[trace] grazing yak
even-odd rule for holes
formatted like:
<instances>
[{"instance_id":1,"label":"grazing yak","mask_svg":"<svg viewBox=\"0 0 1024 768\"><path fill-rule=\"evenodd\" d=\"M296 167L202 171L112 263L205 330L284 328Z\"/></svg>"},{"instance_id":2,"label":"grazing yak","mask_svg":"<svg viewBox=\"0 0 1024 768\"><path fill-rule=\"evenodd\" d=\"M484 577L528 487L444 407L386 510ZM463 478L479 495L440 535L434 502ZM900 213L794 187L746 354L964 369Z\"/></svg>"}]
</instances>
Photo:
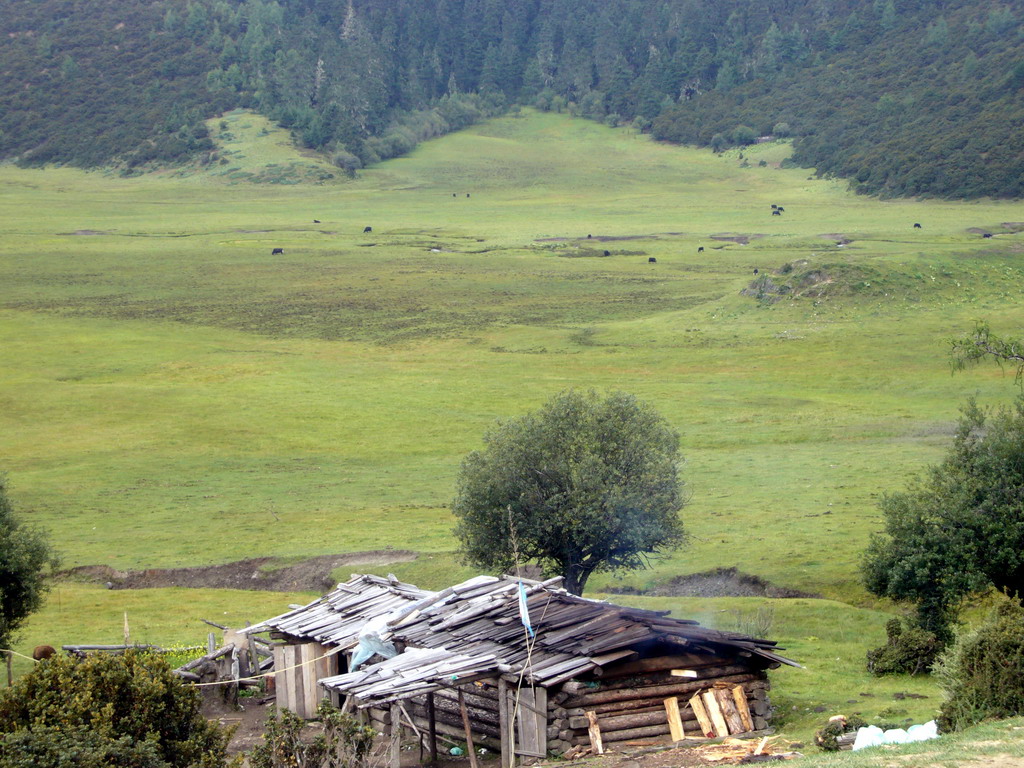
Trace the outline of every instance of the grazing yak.
<instances>
[{"instance_id":1,"label":"grazing yak","mask_svg":"<svg viewBox=\"0 0 1024 768\"><path fill-rule=\"evenodd\" d=\"M649 263L657 263L657 259L654 257L649 257L648 262Z\"/></svg>"},{"instance_id":2,"label":"grazing yak","mask_svg":"<svg viewBox=\"0 0 1024 768\"><path fill-rule=\"evenodd\" d=\"M922 229L922 225L919 223L914 223L913 228L916 229Z\"/></svg>"},{"instance_id":3,"label":"grazing yak","mask_svg":"<svg viewBox=\"0 0 1024 768\"><path fill-rule=\"evenodd\" d=\"M365 227L364 228L363 233L368 233L372 232L372 228L371 226L367 226Z\"/></svg>"},{"instance_id":4,"label":"grazing yak","mask_svg":"<svg viewBox=\"0 0 1024 768\"><path fill-rule=\"evenodd\" d=\"M780 209L776 209L772 211L772 215L775 216L781 216L781 211Z\"/></svg>"},{"instance_id":5,"label":"grazing yak","mask_svg":"<svg viewBox=\"0 0 1024 768\"><path fill-rule=\"evenodd\" d=\"M273 248L272 251L272 255L283 255L284 251L283 252L283 248Z\"/></svg>"},{"instance_id":6,"label":"grazing yak","mask_svg":"<svg viewBox=\"0 0 1024 768\"><path fill-rule=\"evenodd\" d=\"M56 650L52 646L46 645L40 645L35 648L32 653L32 658L36 661L41 661L50 658L56 654Z\"/></svg>"}]
</instances>

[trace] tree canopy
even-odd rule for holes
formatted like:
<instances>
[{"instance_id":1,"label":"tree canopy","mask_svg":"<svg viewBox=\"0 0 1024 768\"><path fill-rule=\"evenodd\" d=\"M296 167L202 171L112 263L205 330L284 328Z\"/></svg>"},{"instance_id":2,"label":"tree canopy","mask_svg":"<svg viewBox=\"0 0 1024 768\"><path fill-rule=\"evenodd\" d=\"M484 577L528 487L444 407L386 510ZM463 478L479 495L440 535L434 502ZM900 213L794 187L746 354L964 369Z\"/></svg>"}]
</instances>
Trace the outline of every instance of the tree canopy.
<instances>
[{"instance_id":1,"label":"tree canopy","mask_svg":"<svg viewBox=\"0 0 1024 768\"><path fill-rule=\"evenodd\" d=\"M960 599L972 593L978 593L993 587L1011 593L1024 593L1024 394L1011 406L985 411L972 400L964 408L948 455L905 491L884 496L880 506L885 518L885 532L874 536L862 561L866 585L873 594L913 603L917 609L917 623L947 641Z\"/></svg>"},{"instance_id":2,"label":"tree canopy","mask_svg":"<svg viewBox=\"0 0 1024 768\"><path fill-rule=\"evenodd\" d=\"M887 195L1024 197L1024 39L1020 9L1001 0L895 0L644 0L170 0L128 4L114 0L37 0L6 5L0 20L6 77L0 79L0 157L38 166L55 162L91 166L120 162L126 169L193 158L219 160L203 120L233 107L255 108L289 128L303 145L331 154L347 170L408 152L417 142L463 126L514 103L577 114L613 125L628 123L661 139L722 148L766 135L793 137L795 163L849 179L857 190Z\"/></svg>"},{"instance_id":3,"label":"tree canopy","mask_svg":"<svg viewBox=\"0 0 1024 768\"><path fill-rule=\"evenodd\" d=\"M1017 384L1024 384L1024 340L1000 336L992 332L987 323L978 321L972 332L952 341L950 353L953 370L962 370L983 360L990 359L1001 365L1008 363L1015 366Z\"/></svg>"},{"instance_id":4,"label":"tree canopy","mask_svg":"<svg viewBox=\"0 0 1024 768\"><path fill-rule=\"evenodd\" d=\"M485 449L470 453L462 463L452 508L458 522L455 530L467 562L486 569L509 570L517 565L517 559L539 563L546 574L563 574L567 590L580 595L590 575L597 571L645 567L648 557L679 547L686 539L679 513L685 502L679 476L679 435L652 407L623 392L604 395L569 390L558 394L536 411L499 424L484 436Z\"/></svg>"},{"instance_id":5,"label":"tree canopy","mask_svg":"<svg viewBox=\"0 0 1024 768\"><path fill-rule=\"evenodd\" d=\"M9 648L14 634L29 615L41 606L47 587L46 577L50 569L56 565L57 559L43 532L25 526L15 515L13 507L7 495L5 479L0 475L0 648Z\"/></svg>"}]
</instances>

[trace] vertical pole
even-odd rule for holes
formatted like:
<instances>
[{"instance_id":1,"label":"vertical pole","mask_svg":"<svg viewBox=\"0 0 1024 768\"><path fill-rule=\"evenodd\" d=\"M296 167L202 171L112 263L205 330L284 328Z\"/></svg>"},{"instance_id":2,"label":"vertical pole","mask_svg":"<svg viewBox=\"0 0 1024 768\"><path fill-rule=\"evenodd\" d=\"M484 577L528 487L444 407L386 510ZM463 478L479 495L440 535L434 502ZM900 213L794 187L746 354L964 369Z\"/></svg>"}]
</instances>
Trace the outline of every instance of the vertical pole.
<instances>
[{"instance_id":1,"label":"vertical pole","mask_svg":"<svg viewBox=\"0 0 1024 768\"><path fill-rule=\"evenodd\" d=\"M498 682L499 708L499 722L501 753L501 768L512 768L515 759L511 734L511 724L509 716L509 703L508 684L505 679L499 677Z\"/></svg>"},{"instance_id":2,"label":"vertical pole","mask_svg":"<svg viewBox=\"0 0 1024 768\"><path fill-rule=\"evenodd\" d=\"M13 651L6 651L6 657L7 686L8 688L12 687L13 683L12 667L13 655Z\"/></svg>"},{"instance_id":3,"label":"vertical pole","mask_svg":"<svg viewBox=\"0 0 1024 768\"><path fill-rule=\"evenodd\" d=\"M207 639L208 643L208 653L211 654L217 649L215 632L210 632Z\"/></svg>"},{"instance_id":4,"label":"vertical pole","mask_svg":"<svg viewBox=\"0 0 1024 768\"><path fill-rule=\"evenodd\" d=\"M433 691L427 695L427 698L428 737L429 753L431 766L436 765L438 760L435 709L435 703Z\"/></svg>"},{"instance_id":5,"label":"vertical pole","mask_svg":"<svg viewBox=\"0 0 1024 768\"><path fill-rule=\"evenodd\" d=\"M465 702L463 691L460 687L458 690L458 701L463 722L467 746L467 751L471 768L478 768L476 753L471 731L467 708Z\"/></svg>"},{"instance_id":6,"label":"vertical pole","mask_svg":"<svg viewBox=\"0 0 1024 768\"><path fill-rule=\"evenodd\" d=\"M402 730L400 710L398 703L392 703L390 709L390 761L390 768L401 768L401 734Z\"/></svg>"}]
</instances>

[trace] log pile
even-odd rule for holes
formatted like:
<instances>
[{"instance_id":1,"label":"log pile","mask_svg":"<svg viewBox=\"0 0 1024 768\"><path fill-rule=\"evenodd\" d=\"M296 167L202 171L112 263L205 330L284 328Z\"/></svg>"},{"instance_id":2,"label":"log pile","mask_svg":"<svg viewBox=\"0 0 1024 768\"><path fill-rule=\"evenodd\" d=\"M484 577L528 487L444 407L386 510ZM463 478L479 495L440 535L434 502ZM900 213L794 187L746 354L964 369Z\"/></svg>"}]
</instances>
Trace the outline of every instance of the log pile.
<instances>
[{"instance_id":1,"label":"log pile","mask_svg":"<svg viewBox=\"0 0 1024 768\"><path fill-rule=\"evenodd\" d=\"M728 665L691 669L686 676L672 675L675 656L644 660L648 666L643 675L614 678L589 682L570 681L549 698L548 751L563 753L576 746L591 746L593 740L592 717L596 719L603 745L649 738L678 740L690 737L720 737L766 730L769 726L771 710L768 700L769 683L765 672L738 665ZM667 665L664 669L655 669L659 663Z\"/></svg>"}]
</instances>

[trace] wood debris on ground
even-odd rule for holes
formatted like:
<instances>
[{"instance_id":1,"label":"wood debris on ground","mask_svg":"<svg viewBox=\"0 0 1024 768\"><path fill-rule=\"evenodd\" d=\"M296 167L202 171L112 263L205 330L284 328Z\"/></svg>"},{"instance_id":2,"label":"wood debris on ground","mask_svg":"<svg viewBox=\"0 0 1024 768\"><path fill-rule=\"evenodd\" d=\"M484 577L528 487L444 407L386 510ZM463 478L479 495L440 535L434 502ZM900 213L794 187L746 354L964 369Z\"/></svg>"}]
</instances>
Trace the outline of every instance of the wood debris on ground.
<instances>
[{"instance_id":1,"label":"wood debris on ground","mask_svg":"<svg viewBox=\"0 0 1024 768\"><path fill-rule=\"evenodd\" d=\"M799 752L789 751L777 751L772 749L770 737L764 737L756 742L742 739L728 738L718 743L704 745L692 748L705 762L715 763L744 764L785 760L791 759L802 756Z\"/></svg>"},{"instance_id":2,"label":"wood debris on ground","mask_svg":"<svg viewBox=\"0 0 1024 768\"><path fill-rule=\"evenodd\" d=\"M696 739L687 739L685 747L677 745L667 749L663 746L656 747L652 750L642 750L643 754L663 753L674 750L686 750L706 763L727 765L782 761L802 757L801 753L787 749L781 745L773 745L774 738L766 736L758 740L729 738L711 743L700 744ZM569 760L580 760L598 756L591 747L580 745L569 750L561 758ZM641 764L644 758L637 756Z\"/></svg>"}]
</instances>

